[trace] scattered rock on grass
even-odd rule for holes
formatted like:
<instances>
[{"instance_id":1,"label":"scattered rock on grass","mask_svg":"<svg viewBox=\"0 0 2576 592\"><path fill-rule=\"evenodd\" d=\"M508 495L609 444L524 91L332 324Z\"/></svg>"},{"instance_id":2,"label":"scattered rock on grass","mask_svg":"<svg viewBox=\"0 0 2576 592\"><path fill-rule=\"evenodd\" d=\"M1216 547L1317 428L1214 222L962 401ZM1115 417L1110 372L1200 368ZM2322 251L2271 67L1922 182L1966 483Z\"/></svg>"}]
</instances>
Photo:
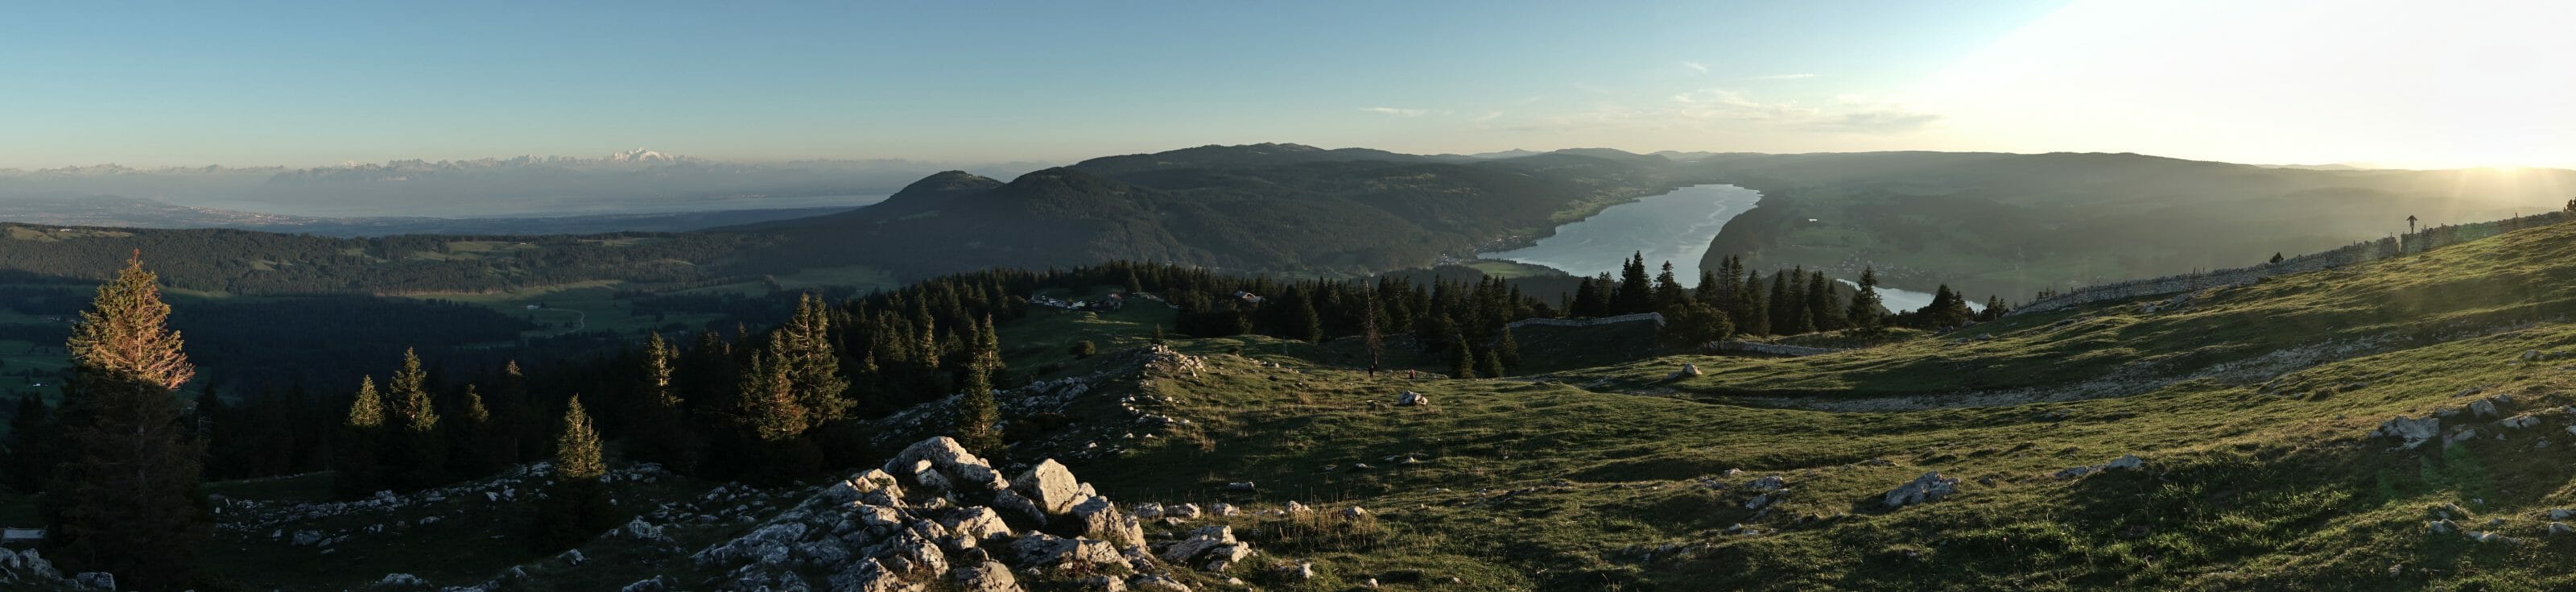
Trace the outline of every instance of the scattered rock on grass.
<instances>
[{"instance_id":1,"label":"scattered rock on grass","mask_svg":"<svg viewBox=\"0 0 2576 592\"><path fill-rule=\"evenodd\" d=\"M1937 471L1930 471L1915 479L1888 492L1883 497L1883 504L1890 508L1897 508L1909 505L1933 501L1955 493L1958 479L1944 476Z\"/></svg>"},{"instance_id":2,"label":"scattered rock on grass","mask_svg":"<svg viewBox=\"0 0 2576 592\"><path fill-rule=\"evenodd\" d=\"M2440 430L2440 418L2433 416L2421 418L2411 418L2401 416L2385 421L2373 434L2385 437L2394 437L2402 440L2401 448L2414 448L2437 437Z\"/></svg>"}]
</instances>

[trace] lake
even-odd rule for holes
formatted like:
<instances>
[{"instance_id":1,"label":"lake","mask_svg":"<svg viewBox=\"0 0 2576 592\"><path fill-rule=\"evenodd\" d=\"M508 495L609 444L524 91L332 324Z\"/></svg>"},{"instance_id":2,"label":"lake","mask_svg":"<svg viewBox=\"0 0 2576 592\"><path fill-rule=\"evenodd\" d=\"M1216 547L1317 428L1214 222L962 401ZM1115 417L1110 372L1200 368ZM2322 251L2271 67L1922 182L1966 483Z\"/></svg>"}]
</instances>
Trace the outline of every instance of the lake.
<instances>
[{"instance_id":1,"label":"lake","mask_svg":"<svg viewBox=\"0 0 2576 592\"><path fill-rule=\"evenodd\" d=\"M1702 257L1728 221L1756 205L1761 193L1732 185L1714 184L1687 187L1607 208L1590 217L1558 227L1555 234L1526 247L1499 252L1479 253L1479 257L1546 266L1579 276L1618 273L1626 258L1642 252L1652 271L1668 260L1674 265L1676 276L1686 284L1697 284ZM1877 288L1885 307L1898 312L1915 310L1930 304L1933 294L1881 286ZM1969 302L1970 308L1982 310L1982 302Z\"/></svg>"},{"instance_id":2,"label":"lake","mask_svg":"<svg viewBox=\"0 0 2576 592\"><path fill-rule=\"evenodd\" d=\"M1932 293L1900 289L1883 286L1879 286L1875 289L1880 297L1882 306L1894 312L1906 312L1920 309L1930 304L1934 297ZM1965 300L1966 305L1972 310L1983 311L1983 301ZM1855 281L1846 279L1837 279L1847 286L1857 289L1858 285Z\"/></svg>"},{"instance_id":3,"label":"lake","mask_svg":"<svg viewBox=\"0 0 2576 592\"><path fill-rule=\"evenodd\" d=\"M1634 253L1642 253L1652 269L1670 260L1678 277L1687 284L1697 283L1700 260L1725 223L1755 205L1761 197L1759 192L1731 185L1698 185L1608 208L1590 217L1558 227L1556 233L1527 247L1478 255L1482 257L1546 266L1579 276L1618 273L1625 260Z\"/></svg>"}]
</instances>

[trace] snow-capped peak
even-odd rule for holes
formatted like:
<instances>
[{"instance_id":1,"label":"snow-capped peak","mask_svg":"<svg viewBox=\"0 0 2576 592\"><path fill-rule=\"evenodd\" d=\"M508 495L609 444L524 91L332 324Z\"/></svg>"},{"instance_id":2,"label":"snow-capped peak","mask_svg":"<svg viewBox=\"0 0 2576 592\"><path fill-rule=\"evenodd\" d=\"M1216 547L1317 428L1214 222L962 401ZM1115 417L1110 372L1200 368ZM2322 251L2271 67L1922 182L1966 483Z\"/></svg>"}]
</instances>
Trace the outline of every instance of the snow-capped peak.
<instances>
[{"instance_id":1,"label":"snow-capped peak","mask_svg":"<svg viewBox=\"0 0 2576 592\"><path fill-rule=\"evenodd\" d=\"M611 155L608 160L612 162L639 163L667 163L680 161L681 157L640 148L619 152Z\"/></svg>"}]
</instances>

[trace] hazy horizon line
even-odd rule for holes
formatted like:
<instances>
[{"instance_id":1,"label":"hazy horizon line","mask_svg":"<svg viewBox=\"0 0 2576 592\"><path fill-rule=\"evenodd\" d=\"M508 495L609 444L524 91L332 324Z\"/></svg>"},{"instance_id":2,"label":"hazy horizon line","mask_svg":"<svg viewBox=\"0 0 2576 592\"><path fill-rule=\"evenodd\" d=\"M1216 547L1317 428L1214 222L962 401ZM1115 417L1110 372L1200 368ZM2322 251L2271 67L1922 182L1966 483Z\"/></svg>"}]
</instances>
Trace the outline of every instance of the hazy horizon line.
<instances>
[{"instance_id":1,"label":"hazy horizon line","mask_svg":"<svg viewBox=\"0 0 2576 592\"><path fill-rule=\"evenodd\" d=\"M1612 150L1635 155L1680 154L1712 155L1735 154L1788 155L1895 153L2009 154L2013 155L2082 154L2125 155L2272 168L2425 171L2492 169L2502 170L2527 169L2576 170L2576 163L2552 165L2449 165L2415 166L2366 161L2310 162L2244 162L2128 151L2080 150L2031 151L1908 149L1791 151L1666 149L1645 151L1605 146L1572 146L1543 149L1517 147L1478 151L1412 151L1357 145L1330 147L1294 142L1256 142L1235 144L1201 144L1144 152L1116 152L1071 159L1023 158L973 159L884 156L771 156L749 157L705 156L683 152L653 150L663 155L715 163L757 165L774 165L816 162L882 162L964 167L1021 165L1067 166L1095 158L1142 155L1197 148L1254 146L1266 144L1299 145L1327 150L1368 149L1418 156L1474 156L1515 152L1542 154L1578 150ZM346 159L322 164L245 164L209 163L187 164L128 164L116 161L47 166L39 165L0 164L0 172L30 172L115 167L148 172L181 171L196 169L250 170L262 169L303 170L410 162L439 163L466 163L520 159L573 159L603 162L624 151L611 151L595 156L525 153L502 156L456 157L400 157L377 160Z\"/></svg>"}]
</instances>

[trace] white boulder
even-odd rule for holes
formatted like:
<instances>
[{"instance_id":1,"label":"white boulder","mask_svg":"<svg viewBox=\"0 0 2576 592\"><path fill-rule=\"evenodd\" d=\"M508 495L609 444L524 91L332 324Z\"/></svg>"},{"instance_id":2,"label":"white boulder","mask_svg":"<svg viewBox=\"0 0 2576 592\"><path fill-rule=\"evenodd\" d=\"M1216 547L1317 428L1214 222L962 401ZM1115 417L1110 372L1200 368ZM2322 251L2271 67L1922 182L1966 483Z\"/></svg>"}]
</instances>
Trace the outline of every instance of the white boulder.
<instances>
[{"instance_id":1,"label":"white boulder","mask_svg":"<svg viewBox=\"0 0 2576 592\"><path fill-rule=\"evenodd\" d=\"M1931 471L1886 493L1882 501L1886 507L1895 508L1937 500L1955 493L1959 479L1942 475L1937 471Z\"/></svg>"}]
</instances>

